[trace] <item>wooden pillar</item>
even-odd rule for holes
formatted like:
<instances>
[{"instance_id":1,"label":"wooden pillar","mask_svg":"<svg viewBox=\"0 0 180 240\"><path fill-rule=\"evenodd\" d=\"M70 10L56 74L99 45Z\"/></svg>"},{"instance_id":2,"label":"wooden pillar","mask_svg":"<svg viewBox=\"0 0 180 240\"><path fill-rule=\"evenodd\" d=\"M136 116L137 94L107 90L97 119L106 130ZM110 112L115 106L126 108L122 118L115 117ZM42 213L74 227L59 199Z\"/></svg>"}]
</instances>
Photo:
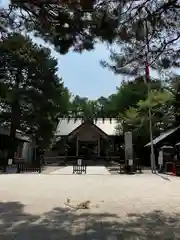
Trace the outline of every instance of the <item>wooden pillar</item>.
<instances>
[{"instance_id":1,"label":"wooden pillar","mask_svg":"<svg viewBox=\"0 0 180 240\"><path fill-rule=\"evenodd\" d=\"M113 152L115 155L116 151L116 147L115 138L113 138Z\"/></svg>"},{"instance_id":2,"label":"wooden pillar","mask_svg":"<svg viewBox=\"0 0 180 240\"><path fill-rule=\"evenodd\" d=\"M100 136L98 139L98 157L100 157Z\"/></svg>"},{"instance_id":3,"label":"wooden pillar","mask_svg":"<svg viewBox=\"0 0 180 240\"><path fill-rule=\"evenodd\" d=\"M78 158L79 152L79 137L77 135L76 142L76 155Z\"/></svg>"},{"instance_id":4,"label":"wooden pillar","mask_svg":"<svg viewBox=\"0 0 180 240\"><path fill-rule=\"evenodd\" d=\"M109 147L108 155L108 159L111 160L112 154L113 148L112 150L113 146L112 139L109 139L108 146L109 144L108 149Z\"/></svg>"}]
</instances>

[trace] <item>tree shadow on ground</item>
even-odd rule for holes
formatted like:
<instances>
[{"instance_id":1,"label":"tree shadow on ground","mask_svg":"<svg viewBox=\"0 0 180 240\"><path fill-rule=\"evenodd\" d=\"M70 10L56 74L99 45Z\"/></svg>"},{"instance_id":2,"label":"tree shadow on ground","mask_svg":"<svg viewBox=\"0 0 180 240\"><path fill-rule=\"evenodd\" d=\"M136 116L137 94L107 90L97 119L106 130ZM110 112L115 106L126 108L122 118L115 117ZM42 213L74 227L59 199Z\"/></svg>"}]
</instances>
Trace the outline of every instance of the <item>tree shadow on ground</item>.
<instances>
[{"instance_id":1,"label":"tree shadow on ground","mask_svg":"<svg viewBox=\"0 0 180 240\"><path fill-rule=\"evenodd\" d=\"M155 240L158 239L168 240L180 239L180 215L174 215L174 216L166 214L160 211L156 211L142 214L130 214L124 219L119 217L115 214L104 213L102 214L92 213L87 210L75 211L65 208L58 207L53 209L52 210L41 215L32 215L24 212L24 208L25 206L19 202L0 202L0 239L7 240L33 240L54 240L58 239L62 240L67 239L76 239L80 240L83 239L94 240L92 239L101 240L111 240L110 236L115 236L119 239L144 239L142 240L151 239Z\"/></svg>"}]
</instances>

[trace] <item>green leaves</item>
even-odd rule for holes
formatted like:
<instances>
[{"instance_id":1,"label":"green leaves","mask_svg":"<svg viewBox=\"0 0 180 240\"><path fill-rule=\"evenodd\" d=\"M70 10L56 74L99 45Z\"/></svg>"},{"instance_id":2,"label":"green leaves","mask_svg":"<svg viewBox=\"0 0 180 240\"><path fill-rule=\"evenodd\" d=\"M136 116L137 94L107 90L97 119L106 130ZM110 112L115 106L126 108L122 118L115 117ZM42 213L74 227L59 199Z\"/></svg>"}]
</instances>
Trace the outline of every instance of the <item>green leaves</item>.
<instances>
[{"instance_id":1,"label":"green leaves","mask_svg":"<svg viewBox=\"0 0 180 240\"><path fill-rule=\"evenodd\" d=\"M137 126L141 123L141 120L140 113L137 108L133 107L131 107L124 112L126 113L120 114L121 119L123 119L123 123L127 126L131 127L129 128Z\"/></svg>"},{"instance_id":2,"label":"green leaves","mask_svg":"<svg viewBox=\"0 0 180 240\"><path fill-rule=\"evenodd\" d=\"M146 109L162 106L167 103L172 102L173 98L173 95L167 91L159 91L155 90L150 92L148 97L145 101L141 100L138 102L137 106L141 109Z\"/></svg>"},{"instance_id":3,"label":"green leaves","mask_svg":"<svg viewBox=\"0 0 180 240\"><path fill-rule=\"evenodd\" d=\"M125 75L132 75L136 76L144 72L147 50L148 52L148 59L150 66L154 69L166 70L179 65L179 54L176 53L180 50L179 46L180 40L179 27L178 23L180 19L179 11L180 3L179 1L147 1L145 0L141 1L140 5L129 0L123 4L123 16L120 18L118 31L119 37L116 38L120 51L116 50L111 51L110 61L105 63L104 65L109 68L115 73Z\"/></svg>"},{"instance_id":4,"label":"green leaves","mask_svg":"<svg viewBox=\"0 0 180 240\"><path fill-rule=\"evenodd\" d=\"M151 109L153 128L153 134L156 135L164 125L164 129L171 125L173 121L172 116L172 112L169 108L170 104L172 104L173 99L173 95L167 91L163 90L153 90L145 100L141 100L137 103L136 107L131 107L127 110L121 116L125 125L126 129L131 129L129 130L133 131L137 138L140 132L141 137L142 136L142 128L144 129L148 126L149 118L149 109ZM147 128L147 132L143 133L144 137L147 139L149 134L149 130Z\"/></svg>"},{"instance_id":5,"label":"green leaves","mask_svg":"<svg viewBox=\"0 0 180 240\"><path fill-rule=\"evenodd\" d=\"M69 92L64 86L62 80L56 75L57 67L57 63L56 59L52 58L50 54L50 50L46 48L43 48L33 43L30 39L19 34L10 33L0 44L0 58L2 69L2 76L3 82L1 82L1 99L0 108L2 108L4 112L12 111L11 107L16 97L16 109L20 109L20 113L13 114L20 120L16 126L17 127L21 126L26 133L27 130L34 133L39 140L42 147L47 147L53 133L53 131L57 121L57 117L64 114L68 111L69 97ZM11 122L15 121L15 117L10 119L6 118L6 122Z\"/></svg>"}]
</instances>

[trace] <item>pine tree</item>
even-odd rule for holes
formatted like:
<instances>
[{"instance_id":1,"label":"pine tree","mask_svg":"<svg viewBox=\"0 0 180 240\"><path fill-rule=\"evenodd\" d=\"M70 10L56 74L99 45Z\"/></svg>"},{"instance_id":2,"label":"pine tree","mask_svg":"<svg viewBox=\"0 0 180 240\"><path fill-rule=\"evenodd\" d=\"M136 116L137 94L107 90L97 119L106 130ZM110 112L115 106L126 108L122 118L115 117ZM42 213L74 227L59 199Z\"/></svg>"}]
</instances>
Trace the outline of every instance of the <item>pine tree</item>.
<instances>
[{"instance_id":1,"label":"pine tree","mask_svg":"<svg viewBox=\"0 0 180 240\"><path fill-rule=\"evenodd\" d=\"M19 129L32 134L37 138L40 148L46 148L48 145L52 136L54 128L57 123L59 114L65 114L68 108L69 96L68 90L64 86L62 80L57 75L57 60L51 57L49 49L43 48L33 43L30 39L19 34L11 33L4 40L0 42L0 54L1 76L1 84L3 84L3 90L0 94L1 100L0 105L1 111L1 122L5 123L10 126L11 147L9 154L10 158L14 156L15 146L15 138L16 130Z\"/></svg>"}]
</instances>

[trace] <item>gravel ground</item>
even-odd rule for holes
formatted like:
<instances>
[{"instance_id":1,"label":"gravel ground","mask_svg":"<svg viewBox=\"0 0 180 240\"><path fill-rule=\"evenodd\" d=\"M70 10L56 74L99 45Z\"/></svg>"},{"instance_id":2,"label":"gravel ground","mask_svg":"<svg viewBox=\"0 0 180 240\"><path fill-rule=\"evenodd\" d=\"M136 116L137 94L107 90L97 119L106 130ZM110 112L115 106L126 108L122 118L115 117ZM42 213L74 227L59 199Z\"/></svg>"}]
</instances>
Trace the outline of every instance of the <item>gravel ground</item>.
<instances>
[{"instance_id":1,"label":"gravel ground","mask_svg":"<svg viewBox=\"0 0 180 240\"><path fill-rule=\"evenodd\" d=\"M54 240L58 239L62 240L66 239L103 240L132 239L160 239L167 240L180 239L180 178L154 175L147 173L140 175L110 175L112 174L88 175L36 174L11 174L0 175L0 239L4 240L8 239L27 240L33 239ZM76 209L77 205L88 200L90 201L90 209ZM66 206L65 201L69 197L71 207ZM94 171L98 173L97 167Z\"/></svg>"}]
</instances>

